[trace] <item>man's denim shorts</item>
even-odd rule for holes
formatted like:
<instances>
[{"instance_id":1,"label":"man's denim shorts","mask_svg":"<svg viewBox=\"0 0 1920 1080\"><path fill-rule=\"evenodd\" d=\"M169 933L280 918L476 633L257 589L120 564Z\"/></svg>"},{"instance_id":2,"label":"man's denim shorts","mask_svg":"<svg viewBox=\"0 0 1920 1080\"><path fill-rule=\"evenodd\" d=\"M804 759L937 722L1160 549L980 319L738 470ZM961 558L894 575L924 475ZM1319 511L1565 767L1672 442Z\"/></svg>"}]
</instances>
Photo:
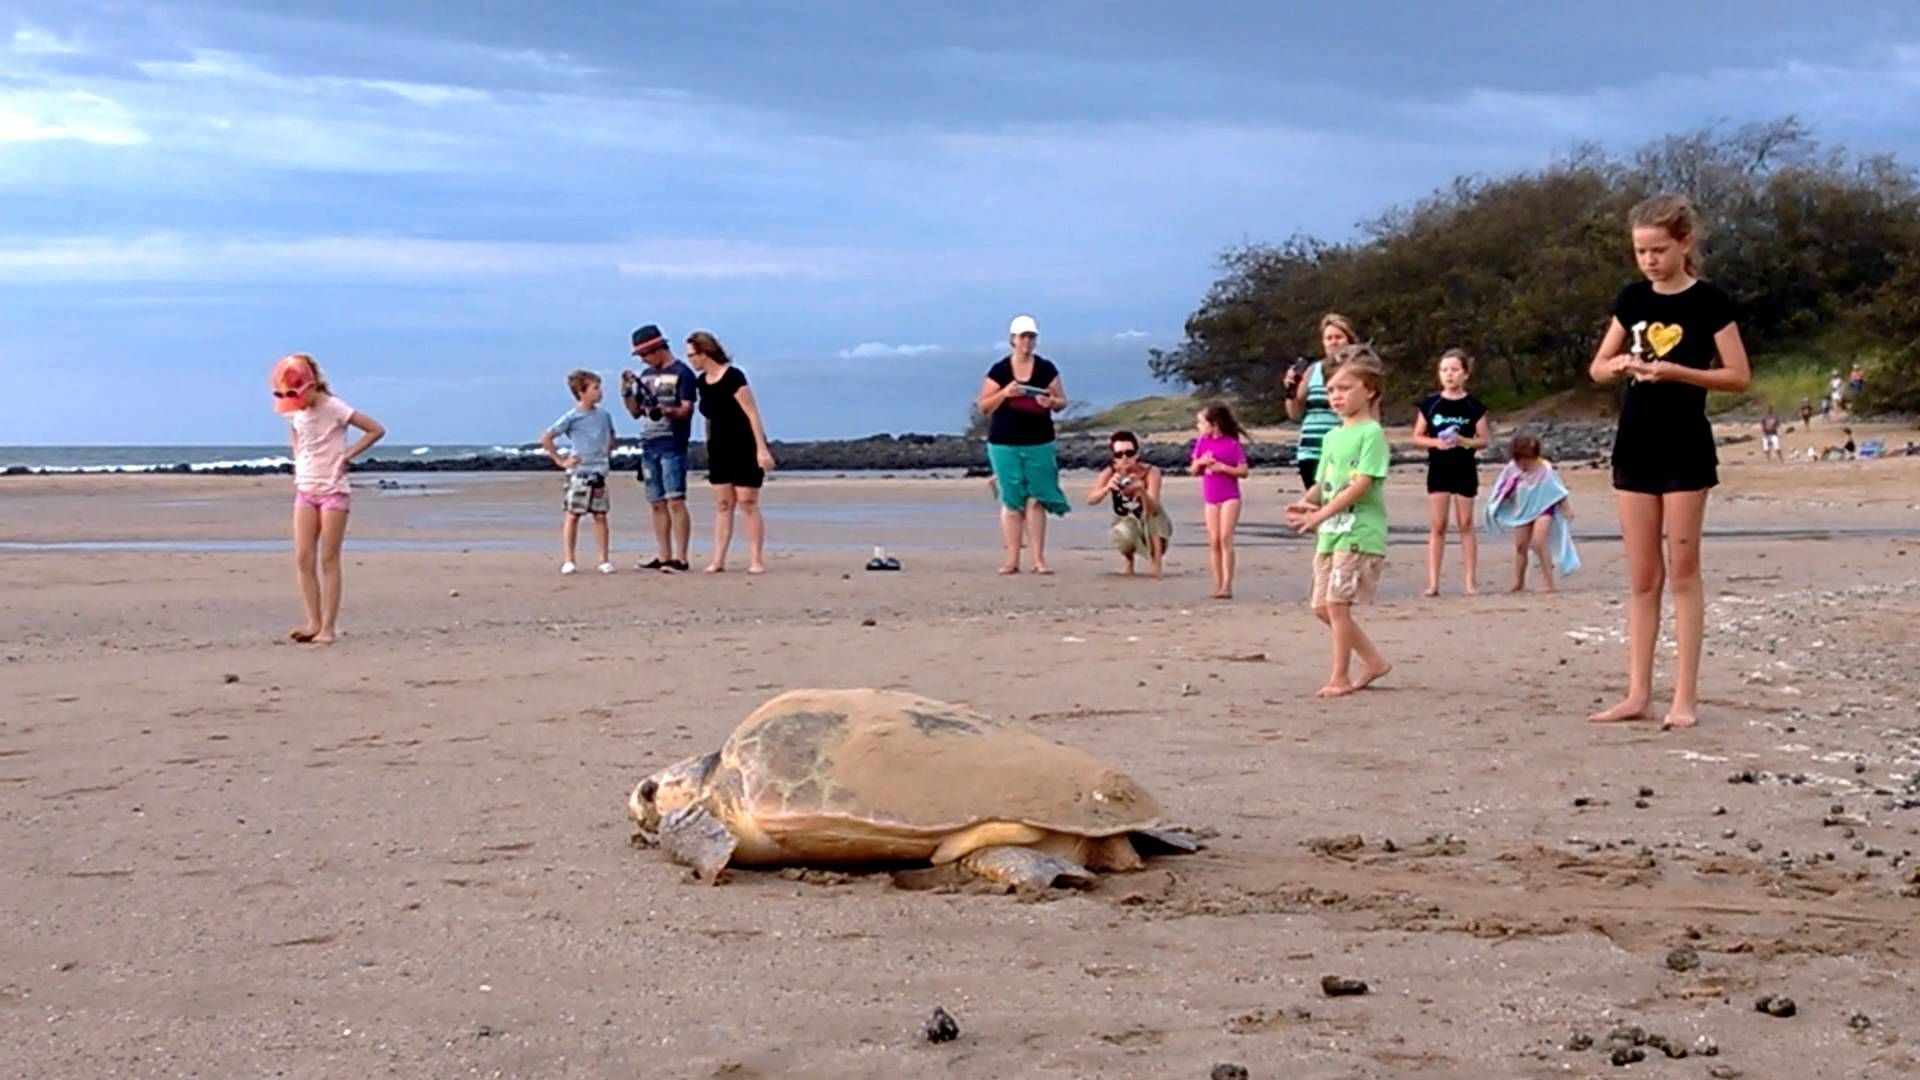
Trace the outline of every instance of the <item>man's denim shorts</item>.
<instances>
[{"instance_id":1,"label":"man's denim shorts","mask_svg":"<svg viewBox=\"0 0 1920 1080\"><path fill-rule=\"evenodd\" d=\"M651 504L674 499L685 500L687 492L687 456L683 450L643 448L641 456L642 467L641 471L647 499Z\"/></svg>"}]
</instances>

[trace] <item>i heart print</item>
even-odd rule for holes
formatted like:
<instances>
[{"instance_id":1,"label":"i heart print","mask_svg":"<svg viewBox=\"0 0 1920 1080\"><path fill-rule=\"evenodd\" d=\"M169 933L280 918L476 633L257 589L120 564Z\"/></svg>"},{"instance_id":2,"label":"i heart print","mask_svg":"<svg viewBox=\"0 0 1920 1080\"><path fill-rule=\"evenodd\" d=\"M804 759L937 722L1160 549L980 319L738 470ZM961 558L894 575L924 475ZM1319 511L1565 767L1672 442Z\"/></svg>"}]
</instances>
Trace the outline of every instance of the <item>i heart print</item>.
<instances>
[{"instance_id":1,"label":"i heart print","mask_svg":"<svg viewBox=\"0 0 1920 1080\"><path fill-rule=\"evenodd\" d=\"M1646 331L1647 340L1656 358L1665 358L1683 339L1683 329L1680 325L1655 322Z\"/></svg>"}]
</instances>

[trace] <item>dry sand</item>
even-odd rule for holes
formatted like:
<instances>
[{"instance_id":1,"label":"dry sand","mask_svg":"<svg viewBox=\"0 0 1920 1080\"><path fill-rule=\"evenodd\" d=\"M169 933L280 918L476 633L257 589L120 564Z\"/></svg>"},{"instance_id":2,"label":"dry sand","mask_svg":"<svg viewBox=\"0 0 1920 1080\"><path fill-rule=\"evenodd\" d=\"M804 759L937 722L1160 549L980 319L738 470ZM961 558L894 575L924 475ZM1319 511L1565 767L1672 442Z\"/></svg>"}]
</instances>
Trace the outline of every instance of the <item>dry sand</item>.
<instances>
[{"instance_id":1,"label":"dry sand","mask_svg":"<svg viewBox=\"0 0 1920 1080\"><path fill-rule=\"evenodd\" d=\"M1080 508L1056 534L1056 578L997 578L994 513L981 481L777 480L773 571L761 578L639 575L627 569L644 528L635 484L615 488L619 576L556 576L554 478L406 479L442 493L358 493L341 641L329 650L281 643L299 613L283 549L286 479L28 478L0 483L1 738L0 1073L23 1076L1201 1077L1228 1061L1259 1077L1557 1077L1613 1074L1602 1053L1561 1048L1621 1020L1721 1054L1633 1067L1660 1076L1881 1077L1920 1072L1920 900L1900 893L1920 867L1920 727L1911 680L1920 602L1920 459L1876 463L1729 467L1706 545L1711 612L1703 726L1685 734L1580 720L1621 688L1621 563L1601 474L1574 474L1587 567L1558 595L1458 597L1452 554L1444 598L1423 601L1420 537L1403 534L1369 627L1399 667L1380 689L1327 705L1306 696L1323 679L1328 641L1305 609L1307 547L1278 528L1284 475L1256 477L1242 544L1240 600L1212 605L1192 483L1170 482L1178 530L1168 581L1115 579L1099 508ZM883 878L738 873L716 888L628 842L623 797L646 771L718 744L740 717L778 691L802 685L898 686L1018 720L1114 759L1209 839L1207 850L1041 902L975 892L901 892ZM1418 532L1420 480L1394 478L1393 520ZM919 1030L936 1004L958 1017L961 1039L932 1047ZM1509 566L1505 542L1484 542L1482 586L1496 587ZM874 543L899 552L905 573L862 573ZM126 550L126 541L210 541L227 551ZM1363 978L1370 995L1325 999L1320 977ZM1799 1015L1777 1020L1752 1007L1766 993L1794 997ZM103 541L100 550L23 550L19 542ZM1684 946L1700 966L1670 971L1668 951ZM696 490L696 557L710 531Z\"/></svg>"}]
</instances>

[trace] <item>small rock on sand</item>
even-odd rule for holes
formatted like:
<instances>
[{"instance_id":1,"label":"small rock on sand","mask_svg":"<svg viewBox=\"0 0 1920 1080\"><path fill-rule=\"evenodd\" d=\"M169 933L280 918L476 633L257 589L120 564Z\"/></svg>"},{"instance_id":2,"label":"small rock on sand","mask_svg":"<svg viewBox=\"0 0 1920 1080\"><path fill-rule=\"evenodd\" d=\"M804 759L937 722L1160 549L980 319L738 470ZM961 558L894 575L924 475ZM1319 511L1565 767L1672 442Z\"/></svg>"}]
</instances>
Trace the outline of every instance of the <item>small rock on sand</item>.
<instances>
[{"instance_id":1,"label":"small rock on sand","mask_svg":"<svg viewBox=\"0 0 1920 1080\"><path fill-rule=\"evenodd\" d=\"M1788 1018L1797 1014L1797 1006L1792 999L1783 995L1766 995L1755 1001L1755 1010L1777 1018Z\"/></svg>"},{"instance_id":2,"label":"small rock on sand","mask_svg":"<svg viewBox=\"0 0 1920 1080\"><path fill-rule=\"evenodd\" d=\"M227 673L223 675L223 683L227 685L237 684L240 680L239 675L234 673Z\"/></svg>"},{"instance_id":3,"label":"small rock on sand","mask_svg":"<svg viewBox=\"0 0 1920 1080\"><path fill-rule=\"evenodd\" d=\"M1584 1033L1574 1031L1563 1046L1569 1052L1583 1052L1591 1049L1593 1045L1592 1037Z\"/></svg>"},{"instance_id":4,"label":"small rock on sand","mask_svg":"<svg viewBox=\"0 0 1920 1080\"><path fill-rule=\"evenodd\" d=\"M1620 1067L1644 1061L1646 1056L1645 1051L1635 1046L1618 1046L1612 1052L1609 1059L1612 1065Z\"/></svg>"},{"instance_id":5,"label":"small rock on sand","mask_svg":"<svg viewBox=\"0 0 1920 1080\"><path fill-rule=\"evenodd\" d=\"M1686 947L1672 949L1667 955L1665 961L1667 967L1674 972L1687 972L1700 966L1700 958L1696 950Z\"/></svg>"},{"instance_id":6,"label":"small rock on sand","mask_svg":"<svg viewBox=\"0 0 1920 1080\"><path fill-rule=\"evenodd\" d=\"M953 1041L959 1037L960 1030L955 1019L942 1007L937 1006L924 1026L924 1034L929 1042L937 1044Z\"/></svg>"},{"instance_id":7,"label":"small rock on sand","mask_svg":"<svg viewBox=\"0 0 1920 1080\"><path fill-rule=\"evenodd\" d=\"M1249 1080L1249 1072L1244 1066L1228 1063L1221 1063L1213 1066L1210 1075L1210 1080Z\"/></svg>"},{"instance_id":8,"label":"small rock on sand","mask_svg":"<svg viewBox=\"0 0 1920 1080\"><path fill-rule=\"evenodd\" d=\"M1321 986L1324 994L1329 997L1354 996L1367 994L1370 988L1364 981L1335 975L1326 975L1321 980Z\"/></svg>"}]
</instances>

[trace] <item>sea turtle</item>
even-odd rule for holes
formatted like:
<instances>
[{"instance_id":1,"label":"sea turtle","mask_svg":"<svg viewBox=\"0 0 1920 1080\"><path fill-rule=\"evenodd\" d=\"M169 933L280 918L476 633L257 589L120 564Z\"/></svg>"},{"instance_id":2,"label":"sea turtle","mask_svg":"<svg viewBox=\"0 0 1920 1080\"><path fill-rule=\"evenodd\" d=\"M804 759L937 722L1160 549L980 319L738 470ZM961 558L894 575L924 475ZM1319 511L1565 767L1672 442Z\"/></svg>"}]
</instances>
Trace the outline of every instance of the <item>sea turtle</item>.
<instances>
[{"instance_id":1,"label":"sea turtle","mask_svg":"<svg viewBox=\"0 0 1920 1080\"><path fill-rule=\"evenodd\" d=\"M728 866L834 866L919 864L960 870L1025 891L1093 881L1093 871L1139 870L1143 855L1193 852L1199 844L1162 826L1159 803L1134 780L1093 756L1030 731L921 696L873 689L806 689L780 694L746 717L718 751L683 761L641 780L627 800L639 843L656 844L710 883Z\"/></svg>"}]
</instances>

